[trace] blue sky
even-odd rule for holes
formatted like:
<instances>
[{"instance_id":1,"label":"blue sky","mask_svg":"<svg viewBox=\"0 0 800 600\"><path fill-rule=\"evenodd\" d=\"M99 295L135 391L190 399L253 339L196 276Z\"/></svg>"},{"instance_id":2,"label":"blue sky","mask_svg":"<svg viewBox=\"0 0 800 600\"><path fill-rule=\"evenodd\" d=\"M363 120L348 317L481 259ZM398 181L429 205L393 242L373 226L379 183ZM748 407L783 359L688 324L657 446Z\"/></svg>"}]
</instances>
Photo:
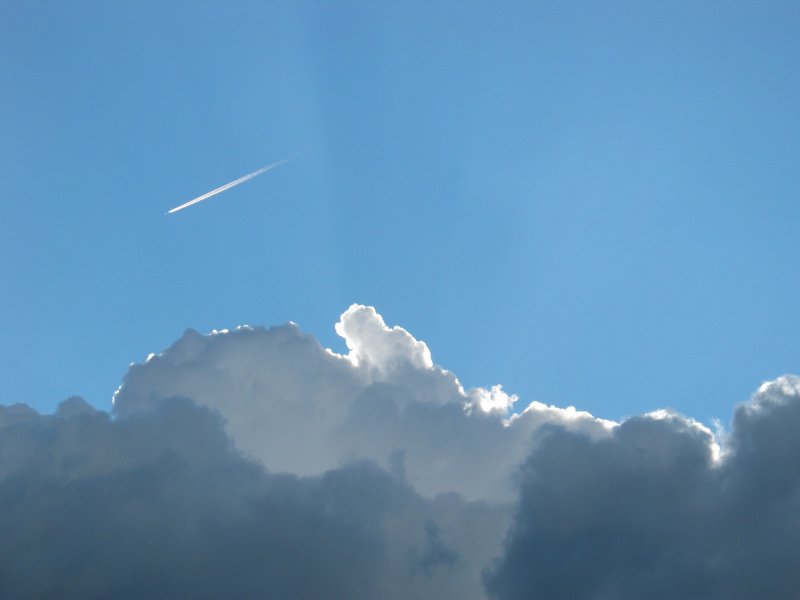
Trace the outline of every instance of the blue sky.
<instances>
[{"instance_id":1,"label":"blue sky","mask_svg":"<svg viewBox=\"0 0 800 600\"><path fill-rule=\"evenodd\" d=\"M293 320L327 346L344 349L332 326L352 302L374 305L390 324L399 324L429 344L435 360L470 386L500 383L524 400L575 406L612 419L668 405L701 420L727 416L764 381L798 369L799 309L800 75L800 9L790 3L463 3L109 3L0 3L0 321L4 360L0 362L2 403L25 402L46 411L73 393L104 409L129 364L167 346L189 326L202 332L244 323L272 325ZM166 218L164 211L263 165L299 152L301 158L193 208Z\"/></svg>"}]
</instances>

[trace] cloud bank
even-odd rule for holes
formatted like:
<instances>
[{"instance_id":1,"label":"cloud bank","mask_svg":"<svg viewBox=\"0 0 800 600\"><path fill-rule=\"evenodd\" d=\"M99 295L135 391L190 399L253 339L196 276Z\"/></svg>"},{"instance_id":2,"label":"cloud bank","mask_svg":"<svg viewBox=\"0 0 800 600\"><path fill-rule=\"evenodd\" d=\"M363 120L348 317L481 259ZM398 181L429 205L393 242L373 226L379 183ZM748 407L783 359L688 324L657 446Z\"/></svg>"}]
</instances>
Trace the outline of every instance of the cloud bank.
<instances>
[{"instance_id":1,"label":"cloud bank","mask_svg":"<svg viewBox=\"0 0 800 600\"><path fill-rule=\"evenodd\" d=\"M800 586L795 566L800 524L800 379L789 375L762 385L751 401L736 408L729 432L721 436L685 416L660 411L613 423L573 409L533 403L524 408L499 386L464 390L455 375L435 364L427 346L401 327L389 327L372 307L353 305L335 327L349 349L345 356L329 351L293 324L268 329L246 327L204 335L190 330L166 350L130 368L116 394L112 415L92 408L77 397L64 401L54 415L41 415L23 405L0 406L0 580L1 597L394 598L722 598L793 597Z\"/></svg>"}]
</instances>

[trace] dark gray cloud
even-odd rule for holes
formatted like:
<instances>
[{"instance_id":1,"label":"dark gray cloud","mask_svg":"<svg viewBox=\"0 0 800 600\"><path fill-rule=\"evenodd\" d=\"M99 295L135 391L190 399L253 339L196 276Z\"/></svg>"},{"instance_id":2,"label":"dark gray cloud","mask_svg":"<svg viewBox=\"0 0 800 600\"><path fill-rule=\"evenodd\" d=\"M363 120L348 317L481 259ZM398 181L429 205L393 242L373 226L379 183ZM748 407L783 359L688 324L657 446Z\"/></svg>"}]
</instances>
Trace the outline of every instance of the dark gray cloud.
<instances>
[{"instance_id":1,"label":"dark gray cloud","mask_svg":"<svg viewBox=\"0 0 800 600\"><path fill-rule=\"evenodd\" d=\"M593 441L582 434L554 427L540 434L536 448L519 472L520 498L515 520L508 538L504 557L487 573L486 582L493 598L504 600L535 598L609 599L668 598L738 599L798 597L800 571L796 569L800 531L800 378L784 377L764 385L750 403L738 407L721 457L716 458L712 433L683 417L662 413L625 420L608 438Z\"/></svg>"},{"instance_id":2,"label":"dark gray cloud","mask_svg":"<svg viewBox=\"0 0 800 600\"><path fill-rule=\"evenodd\" d=\"M266 473L261 466L242 458L225 433L221 417L185 399L166 400L147 413L118 419L94 410L77 398L62 403L56 415L42 416L24 407L3 407L0 415L0 594L7 598L330 598L353 599L428 597L482 598L478 575L486 559L484 538L493 536L496 546L506 521L506 511L479 503L465 503L456 495L424 500L403 481L372 464L360 462L310 478Z\"/></svg>"}]
</instances>

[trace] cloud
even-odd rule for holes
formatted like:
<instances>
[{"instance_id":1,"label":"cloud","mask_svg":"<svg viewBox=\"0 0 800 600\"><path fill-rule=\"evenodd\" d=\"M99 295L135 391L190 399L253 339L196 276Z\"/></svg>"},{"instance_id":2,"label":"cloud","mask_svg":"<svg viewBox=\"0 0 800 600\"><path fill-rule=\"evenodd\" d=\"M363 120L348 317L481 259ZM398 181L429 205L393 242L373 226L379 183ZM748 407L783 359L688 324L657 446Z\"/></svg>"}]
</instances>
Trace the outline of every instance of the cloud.
<instances>
[{"instance_id":1,"label":"cloud","mask_svg":"<svg viewBox=\"0 0 800 600\"><path fill-rule=\"evenodd\" d=\"M464 389L455 375L436 364L427 346L404 329L388 326L373 308L353 304L335 326L349 350L344 356L328 350L293 324L273 328L245 327L205 335L189 330L169 348L131 366L115 396L112 414L96 410L76 396L63 401L54 415L41 415L26 405L0 406L0 556L0 589L6 597L220 597L514 600L521 598L791 598L800 585L794 562L800 533L800 381L790 375L762 385L751 401L736 408L729 433L716 433L690 418L663 410L613 423L578 410L533 402L521 410L518 399L500 386Z\"/></svg>"},{"instance_id":2,"label":"cloud","mask_svg":"<svg viewBox=\"0 0 800 600\"><path fill-rule=\"evenodd\" d=\"M504 512L482 504L465 502L453 495L427 500L417 495L407 483L369 463L354 463L313 478L267 473L258 465L243 458L232 446L219 416L187 400L167 399L150 411L116 420L75 398L62 403L55 415L44 416L20 407L3 408L0 441L0 569L3 597L102 598L330 598L353 599L428 597L480 598L479 567L488 560L486 535L497 545L507 517Z\"/></svg>"},{"instance_id":3,"label":"cloud","mask_svg":"<svg viewBox=\"0 0 800 600\"><path fill-rule=\"evenodd\" d=\"M348 357L355 366L364 363L382 373L391 373L406 368L415 369L424 371L434 369L431 354L425 343L417 340L403 328L396 326L391 328L387 327L383 319L373 307L353 304L343 315L335 327L336 332L344 339L350 352Z\"/></svg>"},{"instance_id":4,"label":"cloud","mask_svg":"<svg viewBox=\"0 0 800 600\"><path fill-rule=\"evenodd\" d=\"M456 376L434 363L427 345L400 327L388 327L374 308L354 304L341 317L335 328L350 350L346 356L330 352L293 324L268 329L244 327L234 331L205 336L191 330L169 348L141 364L132 366L115 398L115 414L122 416L144 410L170 396L187 397L221 412L230 434L239 449L271 470L314 476L354 459L368 459L388 468L392 456L403 455L407 479L424 495L458 492L473 500L512 500L511 473L530 450L532 432L546 423L559 423L595 436L606 436L613 424L582 412L534 403L517 415L512 415L516 397L507 395L500 386L464 390Z\"/></svg>"},{"instance_id":5,"label":"cloud","mask_svg":"<svg viewBox=\"0 0 800 600\"><path fill-rule=\"evenodd\" d=\"M556 427L540 433L538 444L520 470L520 499L503 557L487 575L486 581L492 597L503 600L523 598L701 598L706 599L793 598L800 587L800 575L796 568L796 550L800 541L800 394L800 378L786 376L763 385L751 401L738 408L721 458L711 431L689 419L663 411L626 420L606 438L592 440L582 434Z\"/></svg>"}]
</instances>

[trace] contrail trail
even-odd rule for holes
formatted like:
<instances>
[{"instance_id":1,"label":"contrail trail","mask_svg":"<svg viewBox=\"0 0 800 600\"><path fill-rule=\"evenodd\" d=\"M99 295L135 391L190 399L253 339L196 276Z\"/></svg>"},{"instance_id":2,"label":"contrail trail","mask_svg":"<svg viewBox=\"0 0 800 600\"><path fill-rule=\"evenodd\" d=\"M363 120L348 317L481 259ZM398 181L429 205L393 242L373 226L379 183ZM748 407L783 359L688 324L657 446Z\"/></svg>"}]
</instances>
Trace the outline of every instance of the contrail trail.
<instances>
[{"instance_id":1,"label":"contrail trail","mask_svg":"<svg viewBox=\"0 0 800 600\"><path fill-rule=\"evenodd\" d=\"M169 210L166 214L171 214L179 211L213 196L223 192L263 173L282 165L294 159L297 155L275 162L260 168L253 172L243 176L233 181L223 185L211 191L185 203Z\"/></svg>"}]
</instances>

